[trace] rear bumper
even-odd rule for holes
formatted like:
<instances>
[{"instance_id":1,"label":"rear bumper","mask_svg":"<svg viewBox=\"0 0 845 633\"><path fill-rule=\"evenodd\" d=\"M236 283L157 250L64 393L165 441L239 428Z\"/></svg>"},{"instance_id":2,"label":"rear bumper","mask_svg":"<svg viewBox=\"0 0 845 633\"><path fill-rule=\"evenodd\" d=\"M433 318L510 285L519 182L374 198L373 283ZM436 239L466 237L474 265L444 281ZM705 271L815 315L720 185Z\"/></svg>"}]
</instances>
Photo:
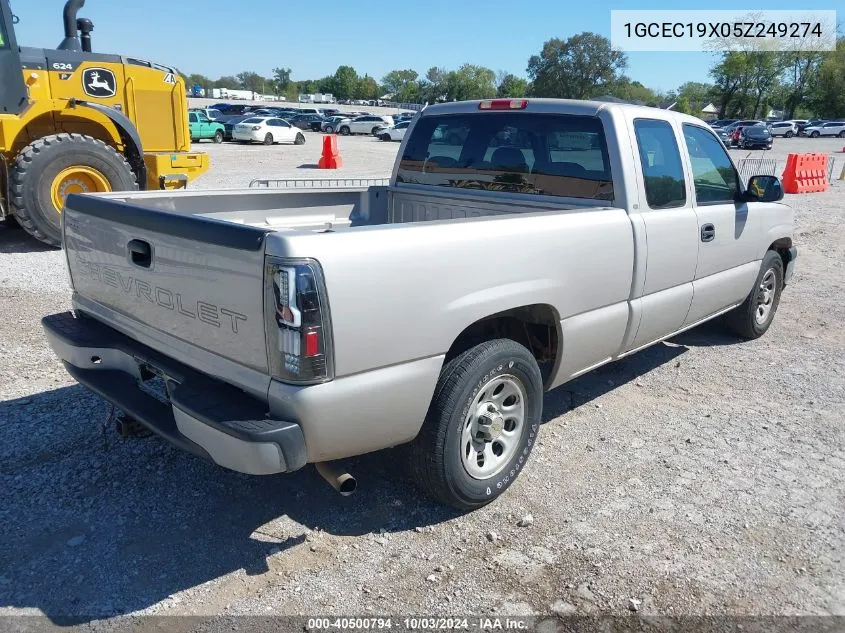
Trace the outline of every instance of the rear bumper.
<instances>
[{"instance_id":1,"label":"rear bumper","mask_svg":"<svg viewBox=\"0 0 845 633\"><path fill-rule=\"evenodd\" d=\"M270 474L294 471L306 464L306 444L299 424L268 418L268 404L224 382L208 376L153 350L91 318L77 318L69 312L46 316L42 322L50 346L63 362L66 369L76 380L139 421L152 431L178 447L211 460L225 468L249 474ZM151 368L166 380L169 401L162 401L141 388L142 379L149 376L143 368Z\"/></svg>"}]
</instances>

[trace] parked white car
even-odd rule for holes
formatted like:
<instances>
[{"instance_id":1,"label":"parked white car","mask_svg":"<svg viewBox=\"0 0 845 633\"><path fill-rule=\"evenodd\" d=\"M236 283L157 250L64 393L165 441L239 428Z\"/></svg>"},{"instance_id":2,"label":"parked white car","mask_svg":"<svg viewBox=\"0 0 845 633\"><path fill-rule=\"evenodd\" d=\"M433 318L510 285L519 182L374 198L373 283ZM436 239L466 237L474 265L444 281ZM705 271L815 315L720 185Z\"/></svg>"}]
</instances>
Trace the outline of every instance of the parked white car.
<instances>
[{"instance_id":1,"label":"parked white car","mask_svg":"<svg viewBox=\"0 0 845 633\"><path fill-rule=\"evenodd\" d=\"M783 136L789 138L796 136L798 132L797 123L794 121L778 121L770 124L769 129L772 136Z\"/></svg>"},{"instance_id":2,"label":"parked white car","mask_svg":"<svg viewBox=\"0 0 845 633\"><path fill-rule=\"evenodd\" d=\"M329 134L337 132L339 127L344 124L348 124L352 120L350 117L340 116L334 116L322 122L321 127L321 131Z\"/></svg>"},{"instance_id":3,"label":"parked white car","mask_svg":"<svg viewBox=\"0 0 845 633\"><path fill-rule=\"evenodd\" d=\"M377 127L390 126L394 124L392 117L388 116L366 115L354 118L347 124L342 124L338 129L339 133L343 135L354 134L372 134Z\"/></svg>"},{"instance_id":4,"label":"parked white car","mask_svg":"<svg viewBox=\"0 0 845 633\"><path fill-rule=\"evenodd\" d=\"M410 121L403 121L392 127L382 129L378 134L378 137L383 141L402 141L410 124Z\"/></svg>"},{"instance_id":5,"label":"parked white car","mask_svg":"<svg viewBox=\"0 0 845 633\"><path fill-rule=\"evenodd\" d=\"M804 135L815 138L821 136L838 136L841 138L845 138L845 121L838 121L836 122L827 122L819 126L808 127L804 129Z\"/></svg>"},{"instance_id":6,"label":"parked white car","mask_svg":"<svg viewBox=\"0 0 845 633\"><path fill-rule=\"evenodd\" d=\"M274 117L251 117L242 121L234 126L232 136L235 141L242 142L261 142L266 145L285 142L300 145L305 143L305 137L301 130L282 119Z\"/></svg>"}]
</instances>

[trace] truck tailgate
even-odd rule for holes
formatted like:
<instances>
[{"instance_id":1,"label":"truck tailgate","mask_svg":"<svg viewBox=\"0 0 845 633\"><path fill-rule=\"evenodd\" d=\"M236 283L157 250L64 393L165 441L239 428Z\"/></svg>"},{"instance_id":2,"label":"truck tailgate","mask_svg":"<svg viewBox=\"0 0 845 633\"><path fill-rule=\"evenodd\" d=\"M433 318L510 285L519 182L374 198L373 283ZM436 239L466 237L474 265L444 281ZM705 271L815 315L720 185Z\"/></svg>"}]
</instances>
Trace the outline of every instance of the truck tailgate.
<instances>
[{"instance_id":1,"label":"truck tailgate","mask_svg":"<svg viewBox=\"0 0 845 633\"><path fill-rule=\"evenodd\" d=\"M64 245L78 306L92 302L109 310L97 310L99 320L110 311L119 312L123 329L133 322L166 334L158 340L173 337L253 369L267 372L263 304L264 230L193 215L184 215L142 207L125 200L104 197L71 195L67 199L64 211ZM120 330L117 323L107 323Z\"/></svg>"}]
</instances>

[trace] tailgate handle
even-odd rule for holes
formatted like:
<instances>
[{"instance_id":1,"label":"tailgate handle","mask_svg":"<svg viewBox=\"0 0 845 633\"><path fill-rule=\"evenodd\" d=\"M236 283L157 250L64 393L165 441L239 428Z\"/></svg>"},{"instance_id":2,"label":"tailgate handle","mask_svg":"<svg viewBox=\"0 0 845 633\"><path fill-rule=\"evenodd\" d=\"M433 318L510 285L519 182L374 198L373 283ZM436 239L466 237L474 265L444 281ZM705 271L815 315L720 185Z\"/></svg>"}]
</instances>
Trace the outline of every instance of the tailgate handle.
<instances>
[{"instance_id":1,"label":"tailgate handle","mask_svg":"<svg viewBox=\"0 0 845 633\"><path fill-rule=\"evenodd\" d=\"M144 268L148 268L151 266L152 258L152 250L150 244L144 240L134 239L128 242L127 247L130 257L131 262L136 265Z\"/></svg>"}]
</instances>

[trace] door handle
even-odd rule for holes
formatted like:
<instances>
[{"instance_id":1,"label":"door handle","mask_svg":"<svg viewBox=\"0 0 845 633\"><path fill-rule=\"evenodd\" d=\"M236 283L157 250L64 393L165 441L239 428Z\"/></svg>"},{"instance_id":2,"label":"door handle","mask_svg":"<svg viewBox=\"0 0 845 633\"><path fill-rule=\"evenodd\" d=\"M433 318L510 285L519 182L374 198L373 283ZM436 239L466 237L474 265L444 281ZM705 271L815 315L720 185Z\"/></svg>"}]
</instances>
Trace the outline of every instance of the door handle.
<instances>
[{"instance_id":1,"label":"door handle","mask_svg":"<svg viewBox=\"0 0 845 633\"><path fill-rule=\"evenodd\" d=\"M702 242L709 242L714 240L715 236L715 227L713 224L709 223L701 226L701 232L700 234Z\"/></svg>"},{"instance_id":2,"label":"door handle","mask_svg":"<svg viewBox=\"0 0 845 633\"><path fill-rule=\"evenodd\" d=\"M152 250L150 244L144 240L134 239L127 242L127 248L129 255L130 261L134 264L140 267L147 268L151 267L152 257Z\"/></svg>"}]
</instances>

